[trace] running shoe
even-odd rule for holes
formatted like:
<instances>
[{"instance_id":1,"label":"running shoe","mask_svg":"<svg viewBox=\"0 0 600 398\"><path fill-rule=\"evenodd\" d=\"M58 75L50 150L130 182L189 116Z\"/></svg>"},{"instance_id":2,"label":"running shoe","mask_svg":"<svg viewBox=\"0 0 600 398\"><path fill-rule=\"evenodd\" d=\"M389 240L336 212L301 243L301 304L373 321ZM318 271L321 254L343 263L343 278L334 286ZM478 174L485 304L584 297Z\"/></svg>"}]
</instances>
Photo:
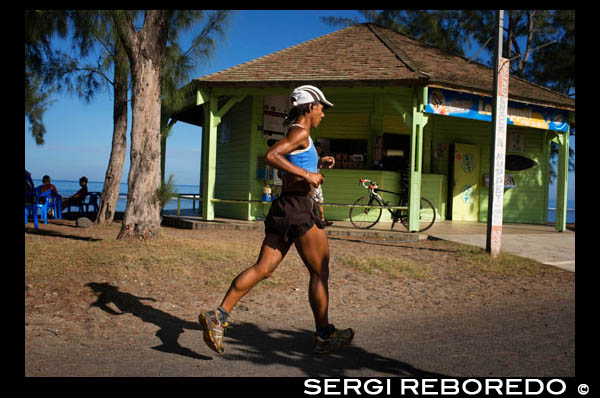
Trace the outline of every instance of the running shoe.
<instances>
[{"instance_id":1,"label":"running shoe","mask_svg":"<svg viewBox=\"0 0 600 398\"><path fill-rule=\"evenodd\" d=\"M204 340L208 346L219 354L223 354L224 350L223 341L224 332L229 323L222 323L217 314L216 311L209 311L199 315L199 322L202 327Z\"/></svg>"},{"instance_id":2,"label":"running shoe","mask_svg":"<svg viewBox=\"0 0 600 398\"><path fill-rule=\"evenodd\" d=\"M325 339L316 334L315 342L313 350L313 354L319 355L323 355L328 354L335 351L339 348L350 344L354 336L354 331L350 328L341 330L336 328L332 325L329 326L333 329L328 338Z\"/></svg>"}]
</instances>

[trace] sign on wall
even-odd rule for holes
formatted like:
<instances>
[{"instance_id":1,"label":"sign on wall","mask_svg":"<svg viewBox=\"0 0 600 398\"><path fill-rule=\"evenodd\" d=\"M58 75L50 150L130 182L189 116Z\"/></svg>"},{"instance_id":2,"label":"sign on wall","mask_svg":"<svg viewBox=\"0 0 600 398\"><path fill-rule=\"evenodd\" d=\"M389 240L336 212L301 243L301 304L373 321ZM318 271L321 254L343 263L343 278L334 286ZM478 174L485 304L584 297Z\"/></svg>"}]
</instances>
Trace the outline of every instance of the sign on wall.
<instances>
[{"instance_id":1,"label":"sign on wall","mask_svg":"<svg viewBox=\"0 0 600 398\"><path fill-rule=\"evenodd\" d=\"M279 135L279 138L285 134L287 128L282 124L289 111L290 103L288 95L276 95L274 96L264 96L263 117L263 131L265 138L274 138Z\"/></svg>"},{"instance_id":2,"label":"sign on wall","mask_svg":"<svg viewBox=\"0 0 600 398\"><path fill-rule=\"evenodd\" d=\"M523 133L519 131L513 131L509 133L508 152L520 153L524 152L525 146L525 137Z\"/></svg>"},{"instance_id":3,"label":"sign on wall","mask_svg":"<svg viewBox=\"0 0 600 398\"><path fill-rule=\"evenodd\" d=\"M478 95L436 88L429 90L429 98L424 112L435 114L479 120L492 122L492 98ZM507 124L511 125L566 132L568 131L568 115L566 111L521 103L509 101L507 112Z\"/></svg>"}]
</instances>

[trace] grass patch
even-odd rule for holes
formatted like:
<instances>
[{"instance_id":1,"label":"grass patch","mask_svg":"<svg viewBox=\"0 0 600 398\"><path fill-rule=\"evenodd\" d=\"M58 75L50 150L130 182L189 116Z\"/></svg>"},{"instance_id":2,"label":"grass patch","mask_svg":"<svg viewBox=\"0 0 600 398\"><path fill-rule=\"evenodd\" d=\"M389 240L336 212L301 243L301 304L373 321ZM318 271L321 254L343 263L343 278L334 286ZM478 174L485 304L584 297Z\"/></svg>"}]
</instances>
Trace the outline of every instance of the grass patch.
<instances>
[{"instance_id":1,"label":"grass patch","mask_svg":"<svg viewBox=\"0 0 600 398\"><path fill-rule=\"evenodd\" d=\"M478 247L453 243L452 246L458 259L464 262L464 265L474 270L496 274L504 276L535 276L547 270L546 266L534 260L521 257L506 252L502 252L496 258L492 258L490 254L483 249Z\"/></svg>"},{"instance_id":2,"label":"grass patch","mask_svg":"<svg viewBox=\"0 0 600 398\"><path fill-rule=\"evenodd\" d=\"M360 271L370 274L383 274L397 278L402 278L425 279L428 275L427 270L422 266L404 258L396 258L381 256L359 257L351 255L339 256L337 260Z\"/></svg>"},{"instance_id":3,"label":"grass patch","mask_svg":"<svg viewBox=\"0 0 600 398\"><path fill-rule=\"evenodd\" d=\"M25 275L28 282L44 281L76 274L81 276L100 272L105 273L116 279L127 278L142 278L150 273L158 277L192 277L203 281L212 286L227 284L242 270L254 262L258 253L257 246L240 243L233 247L226 243L162 236L155 240L146 241L109 239L90 241L59 238L26 240L25 251Z\"/></svg>"}]
</instances>

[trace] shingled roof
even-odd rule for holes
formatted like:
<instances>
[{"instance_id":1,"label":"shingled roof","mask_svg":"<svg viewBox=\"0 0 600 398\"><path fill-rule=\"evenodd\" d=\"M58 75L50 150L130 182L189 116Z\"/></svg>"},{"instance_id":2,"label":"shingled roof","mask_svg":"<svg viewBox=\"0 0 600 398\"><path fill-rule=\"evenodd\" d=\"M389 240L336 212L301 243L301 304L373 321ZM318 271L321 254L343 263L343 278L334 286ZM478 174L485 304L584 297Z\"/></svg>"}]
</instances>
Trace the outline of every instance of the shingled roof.
<instances>
[{"instance_id":1,"label":"shingled roof","mask_svg":"<svg viewBox=\"0 0 600 398\"><path fill-rule=\"evenodd\" d=\"M423 42L373 24L365 23L342 29L276 52L194 80L195 87L289 87L309 82L321 86L433 86L491 96L493 84L492 68L446 52ZM575 110L575 99L511 75L509 86L509 96L511 100L571 110Z\"/></svg>"}]
</instances>

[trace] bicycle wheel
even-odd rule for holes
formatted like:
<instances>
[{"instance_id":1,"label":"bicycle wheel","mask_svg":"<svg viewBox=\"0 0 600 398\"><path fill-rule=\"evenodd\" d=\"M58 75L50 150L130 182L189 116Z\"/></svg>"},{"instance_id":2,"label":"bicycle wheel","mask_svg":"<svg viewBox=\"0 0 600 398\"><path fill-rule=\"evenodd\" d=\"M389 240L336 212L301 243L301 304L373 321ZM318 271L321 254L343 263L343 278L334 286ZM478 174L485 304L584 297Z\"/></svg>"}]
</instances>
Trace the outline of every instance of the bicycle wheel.
<instances>
[{"instance_id":1,"label":"bicycle wheel","mask_svg":"<svg viewBox=\"0 0 600 398\"><path fill-rule=\"evenodd\" d=\"M355 206L370 206L374 205L378 206L382 206L382 204L377 198L369 196L363 196L356 200L350 210L349 217L353 226L359 229L368 229L375 225L380 219L382 212L382 208L354 207Z\"/></svg>"},{"instance_id":2,"label":"bicycle wheel","mask_svg":"<svg viewBox=\"0 0 600 398\"><path fill-rule=\"evenodd\" d=\"M436 217L435 209L432 203L426 198L422 197L420 200L419 219L419 227L418 232L422 232L430 228L434 225ZM404 227L408 229L408 217L406 211L400 218L400 220L404 226Z\"/></svg>"}]
</instances>

